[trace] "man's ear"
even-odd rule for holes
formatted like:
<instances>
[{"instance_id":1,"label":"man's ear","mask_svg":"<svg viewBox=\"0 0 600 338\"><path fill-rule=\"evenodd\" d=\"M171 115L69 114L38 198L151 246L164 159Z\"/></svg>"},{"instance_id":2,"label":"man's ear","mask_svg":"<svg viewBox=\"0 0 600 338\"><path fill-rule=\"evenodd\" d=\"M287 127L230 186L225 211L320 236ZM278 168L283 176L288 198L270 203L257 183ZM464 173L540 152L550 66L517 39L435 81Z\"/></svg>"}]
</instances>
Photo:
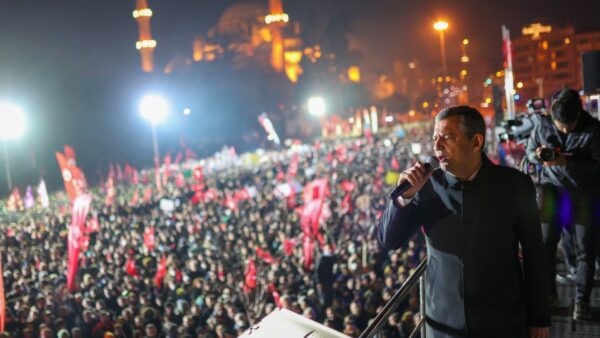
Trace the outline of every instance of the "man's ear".
<instances>
[{"instance_id":1,"label":"man's ear","mask_svg":"<svg viewBox=\"0 0 600 338\"><path fill-rule=\"evenodd\" d=\"M473 136L473 141L472 139L473 145L473 150L476 151L481 151L484 143L484 136L481 134L478 133Z\"/></svg>"}]
</instances>

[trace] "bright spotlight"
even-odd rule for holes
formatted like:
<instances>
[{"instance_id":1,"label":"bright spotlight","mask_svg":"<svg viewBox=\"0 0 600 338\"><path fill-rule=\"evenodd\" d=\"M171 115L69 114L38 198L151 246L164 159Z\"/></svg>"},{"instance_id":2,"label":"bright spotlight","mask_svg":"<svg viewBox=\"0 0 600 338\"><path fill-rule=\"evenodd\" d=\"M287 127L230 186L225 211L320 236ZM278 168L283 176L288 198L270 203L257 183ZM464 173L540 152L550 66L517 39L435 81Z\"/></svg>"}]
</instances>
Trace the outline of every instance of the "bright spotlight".
<instances>
[{"instance_id":1,"label":"bright spotlight","mask_svg":"<svg viewBox=\"0 0 600 338\"><path fill-rule=\"evenodd\" d=\"M308 109L310 114L316 116L321 116L325 114L326 108L324 99L320 97L313 97L308 100Z\"/></svg>"},{"instance_id":2,"label":"bright spotlight","mask_svg":"<svg viewBox=\"0 0 600 338\"><path fill-rule=\"evenodd\" d=\"M152 95L148 95L143 98L140 103L139 109L142 116L153 124L157 124L164 120L166 117L169 109L167 101L163 98L158 96Z\"/></svg>"},{"instance_id":3,"label":"bright spotlight","mask_svg":"<svg viewBox=\"0 0 600 338\"><path fill-rule=\"evenodd\" d=\"M189 108L185 108L183 111L184 115L186 115L186 116L191 114L191 110Z\"/></svg>"},{"instance_id":4,"label":"bright spotlight","mask_svg":"<svg viewBox=\"0 0 600 338\"><path fill-rule=\"evenodd\" d=\"M7 139L13 139L18 138L24 133L26 126L25 115L22 109L16 105L6 102L0 102L0 138Z\"/></svg>"}]
</instances>

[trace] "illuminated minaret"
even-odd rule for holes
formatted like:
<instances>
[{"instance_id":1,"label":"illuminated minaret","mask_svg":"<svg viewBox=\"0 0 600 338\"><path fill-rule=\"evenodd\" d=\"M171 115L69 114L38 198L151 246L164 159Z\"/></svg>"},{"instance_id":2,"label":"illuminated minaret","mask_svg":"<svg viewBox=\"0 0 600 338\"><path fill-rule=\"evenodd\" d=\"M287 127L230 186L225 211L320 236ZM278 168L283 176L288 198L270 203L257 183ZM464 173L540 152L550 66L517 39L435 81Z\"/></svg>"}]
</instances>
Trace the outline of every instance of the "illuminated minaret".
<instances>
[{"instance_id":1,"label":"illuminated minaret","mask_svg":"<svg viewBox=\"0 0 600 338\"><path fill-rule=\"evenodd\" d=\"M272 48L271 63L274 70L281 73L284 69L284 50L282 34L282 26L286 24L289 20L288 14L284 13L281 0L269 0L269 4L270 14L265 17L265 22L270 26L272 34Z\"/></svg>"},{"instance_id":2,"label":"illuminated minaret","mask_svg":"<svg viewBox=\"0 0 600 338\"><path fill-rule=\"evenodd\" d=\"M143 72L152 72L154 67L153 62L153 53L157 44L154 39L153 41L150 26L150 20L153 14L151 9L149 8L146 0L136 0L136 8L133 12L133 18L137 21L139 29L139 39L136 43L136 48L140 51L141 57L141 64Z\"/></svg>"}]
</instances>

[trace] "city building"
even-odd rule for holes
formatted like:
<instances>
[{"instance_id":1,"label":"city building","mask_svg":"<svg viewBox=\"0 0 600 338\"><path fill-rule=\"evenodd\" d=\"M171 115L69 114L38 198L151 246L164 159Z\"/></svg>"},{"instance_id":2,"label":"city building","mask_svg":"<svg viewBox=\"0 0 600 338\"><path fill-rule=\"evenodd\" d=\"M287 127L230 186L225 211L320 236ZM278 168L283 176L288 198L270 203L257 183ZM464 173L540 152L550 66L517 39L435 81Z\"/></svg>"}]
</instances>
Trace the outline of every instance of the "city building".
<instances>
[{"instance_id":1,"label":"city building","mask_svg":"<svg viewBox=\"0 0 600 338\"><path fill-rule=\"evenodd\" d=\"M536 97L546 97L566 86L577 89L582 89L582 73L581 54L586 51L600 50L600 31L594 32L576 32L573 27L560 28L535 23L522 29L522 35L513 39L513 67L515 82L515 90L520 99L518 103L523 104L529 99Z\"/></svg>"},{"instance_id":2,"label":"city building","mask_svg":"<svg viewBox=\"0 0 600 338\"><path fill-rule=\"evenodd\" d=\"M300 37L300 26L298 22L291 21L289 15L284 12L281 0L269 0L267 5L264 1L256 2L244 2L235 4L226 9L215 26L204 35L196 37L193 43L193 61L198 62L210 62L229 55L233 61L233 67L241 67L250 62L258 63L277 73L285 73L291 82L297 82L299 75L303 72L300 63L304 55L303 50L304 46Z\"/></svg>"}]
</instances>

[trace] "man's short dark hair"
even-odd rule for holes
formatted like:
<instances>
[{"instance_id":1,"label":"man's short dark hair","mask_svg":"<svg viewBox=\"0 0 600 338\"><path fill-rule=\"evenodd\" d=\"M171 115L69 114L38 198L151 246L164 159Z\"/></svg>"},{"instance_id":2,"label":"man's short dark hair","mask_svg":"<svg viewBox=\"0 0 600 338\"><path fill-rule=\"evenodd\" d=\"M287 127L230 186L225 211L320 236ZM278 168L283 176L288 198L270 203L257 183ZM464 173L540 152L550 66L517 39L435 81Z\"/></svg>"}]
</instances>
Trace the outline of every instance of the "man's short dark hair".
<instances>
[{"instance_id":1,"label":"man's short dark hair","mask_svg":"<svg viewBox=\"0 0 600 338\"><path fill-rule=\"evenodd\" d=\"M578 92L569 88L564 88L552 96L552 101L550 109L552 118L557 121L565 124L569 124L576 122L582 109L582 103Z\"/></svg>"},{"instance_id":2,"label":"man's short dark hair","mask_svg":"<svg viewBox=\"0 0 600 338\"><path fill-rule=\"evenodd\" d=\"M482 134L484 139L482 145L482 149L485 144L486 126L484 118L477 109L467 106L454 106L456 107L444 108L436 115L435 122L437 123L442 120L455 116L461 117L459 126L468 138L470 140L477 134Z\"/></svg>"}]
</instances>

